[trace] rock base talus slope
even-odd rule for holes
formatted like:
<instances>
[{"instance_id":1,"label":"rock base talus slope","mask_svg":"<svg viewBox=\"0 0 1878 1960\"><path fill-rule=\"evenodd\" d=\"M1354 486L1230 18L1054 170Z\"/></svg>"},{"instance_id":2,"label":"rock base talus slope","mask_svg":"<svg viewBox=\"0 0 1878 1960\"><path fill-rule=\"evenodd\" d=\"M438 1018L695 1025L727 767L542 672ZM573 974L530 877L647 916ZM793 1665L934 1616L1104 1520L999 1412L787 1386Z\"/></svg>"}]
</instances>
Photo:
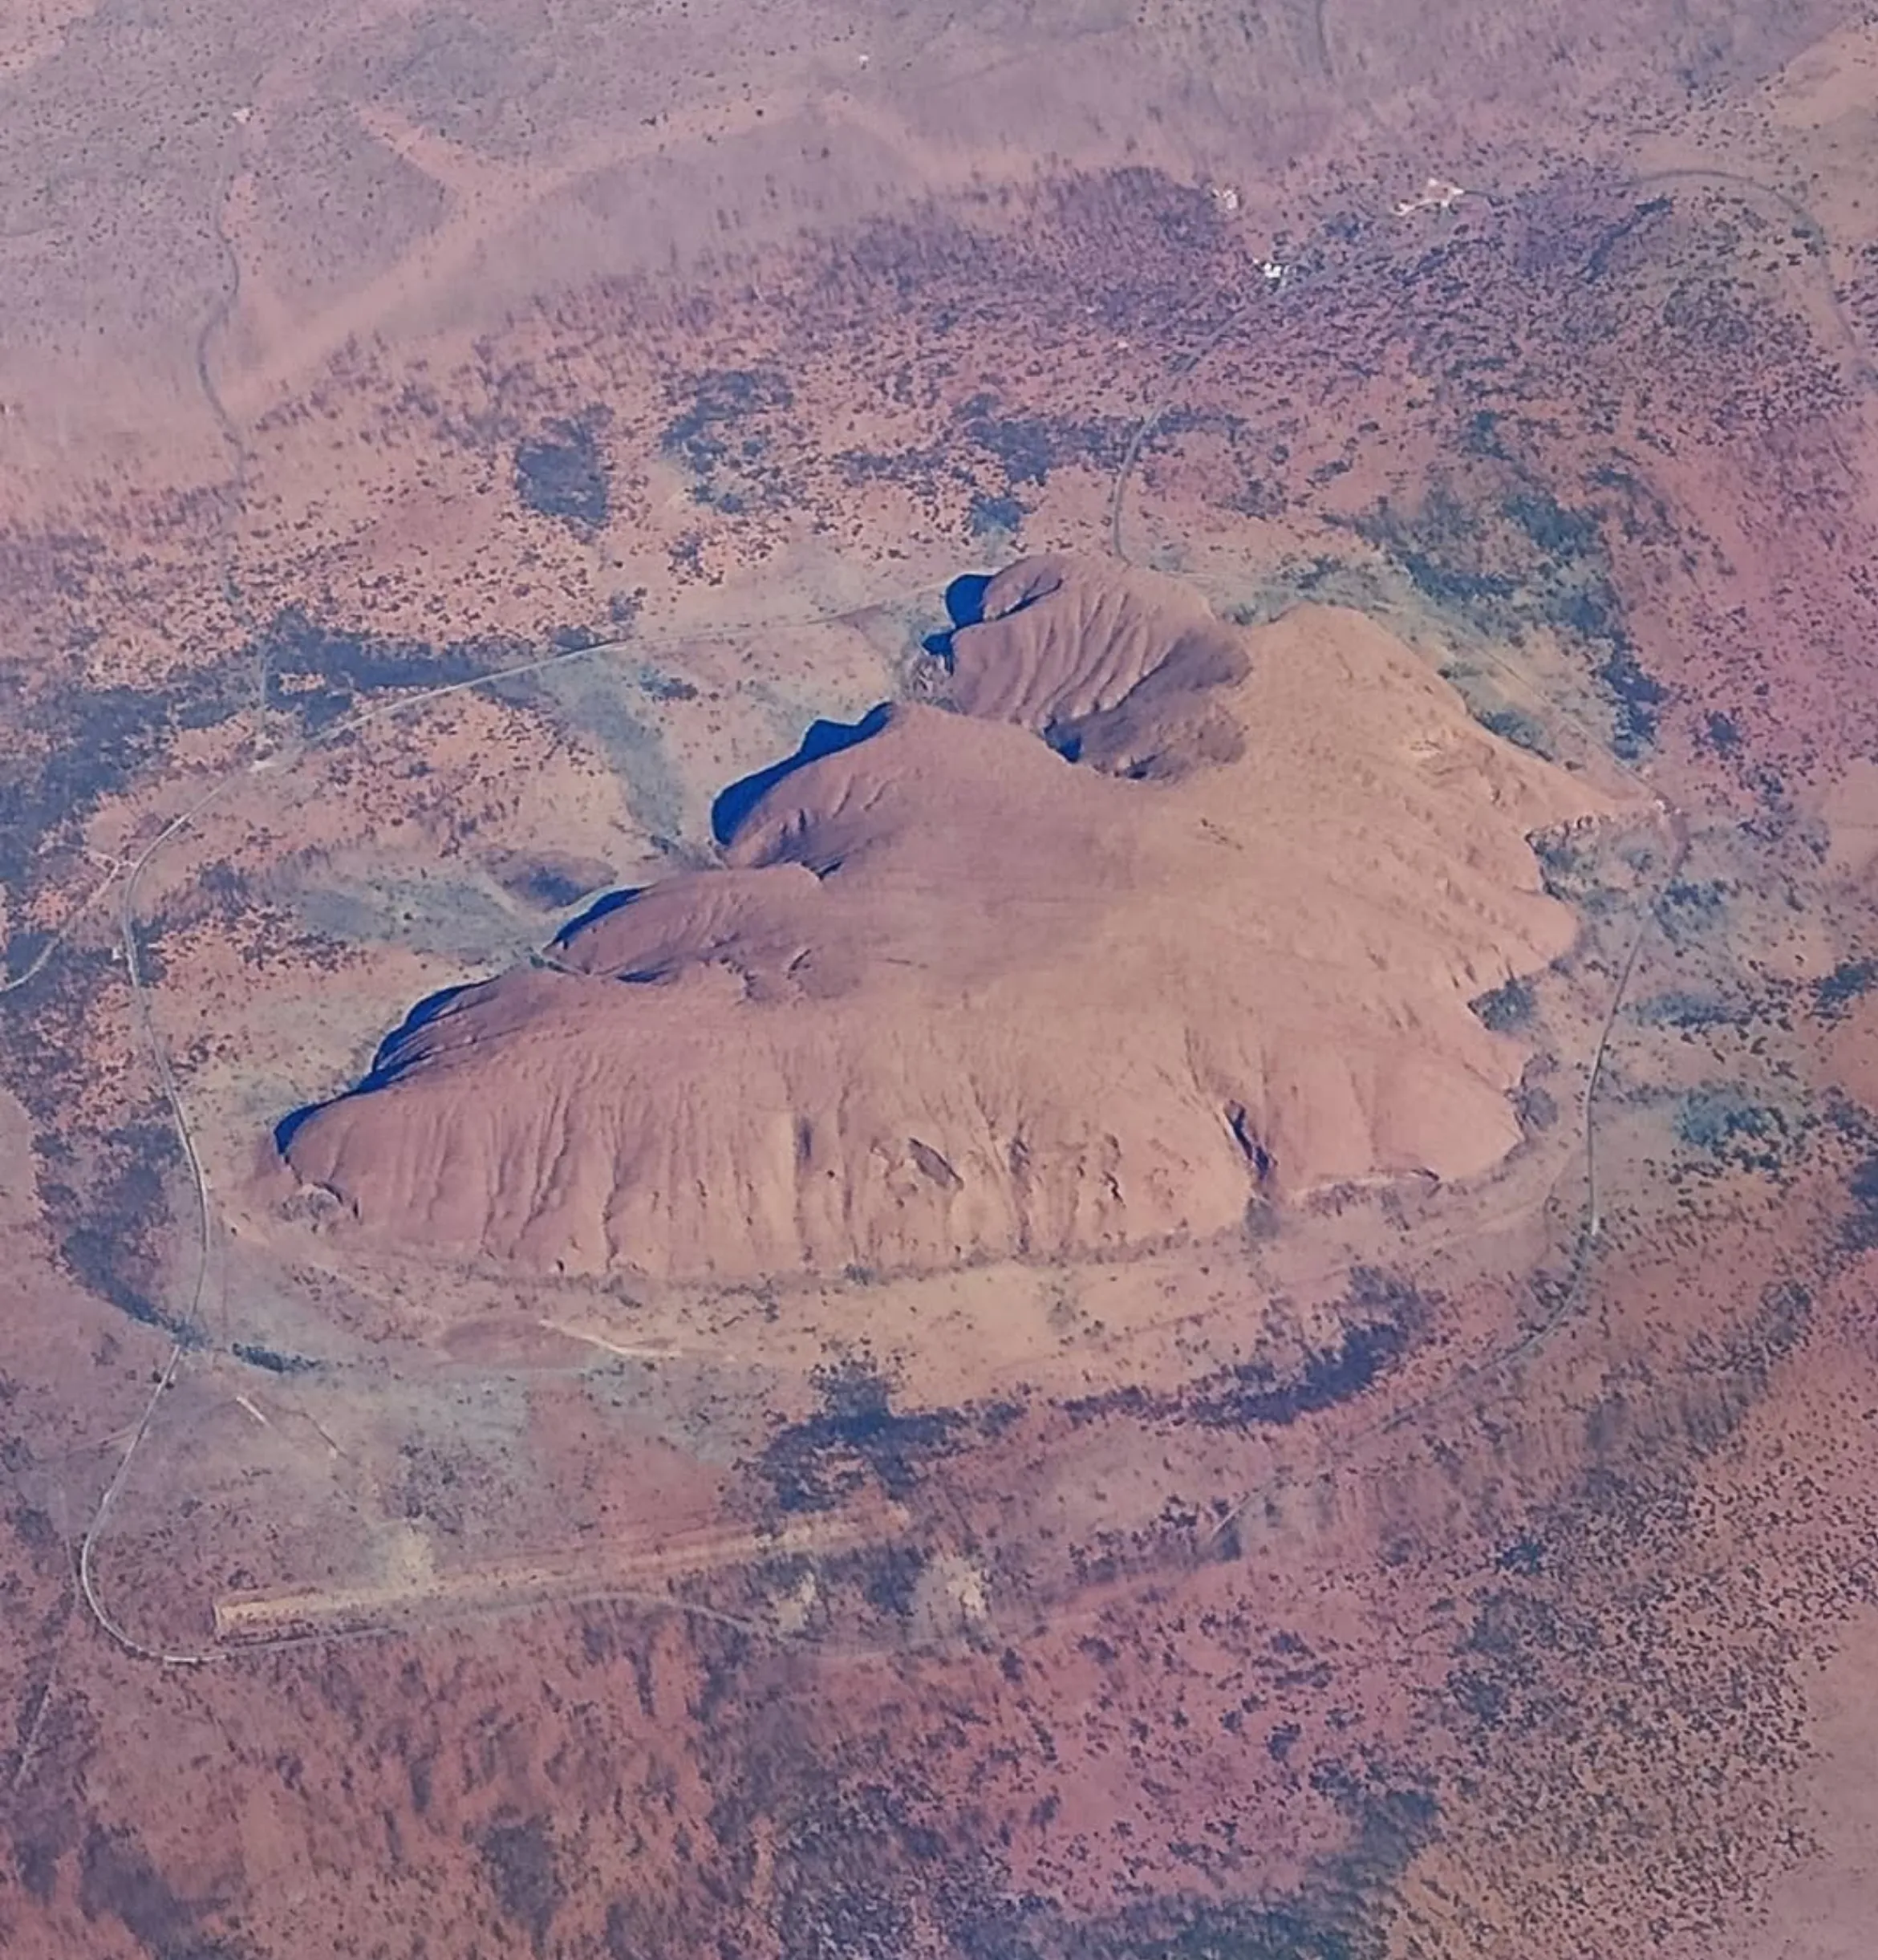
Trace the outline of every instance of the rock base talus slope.
<instances>
[{"instance_id":1,"label":"rock base talus slope","mask_svg":"<svg viewBox=\"0 0 1878 1960\"><path fill-rule=\"evenodd\" d=\"M673 878L570 931L554 962L468 988L387 1041L365 1084L297 1123L285 1148L298 1176L337 1195L359 1228L408 1244L577 1272L619 1268L698 1280L941 1266L980 1256L1082 1254L1234 1225L1250 1200L1373 1175L1478 1175L1512 1147L1520 1047L1482 1025L1468 1000L1564 952L1574 922L1543 891L1528 836L1605 808L1587 784L1483 731L1450 688L1391 635L1355 613L1312 607L1252 631L1227 627L1172 580L1061 557L1022 563L990 583L983 619L953 643L953 707L893 706L864 740L781 776L742 816L716 868Z\"/></svg>"}]
</instances>

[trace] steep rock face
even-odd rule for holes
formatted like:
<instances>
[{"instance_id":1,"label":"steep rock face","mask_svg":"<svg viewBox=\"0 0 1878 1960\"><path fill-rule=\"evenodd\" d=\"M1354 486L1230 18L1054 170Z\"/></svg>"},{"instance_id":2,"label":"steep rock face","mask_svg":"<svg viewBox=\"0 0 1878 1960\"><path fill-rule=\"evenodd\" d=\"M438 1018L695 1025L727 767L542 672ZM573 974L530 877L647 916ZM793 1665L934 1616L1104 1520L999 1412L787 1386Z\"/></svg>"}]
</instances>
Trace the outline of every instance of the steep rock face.
<instances>
[{"instance_id":1,"label":"steep rock face","mask_svg":"<svg viewBox=\"0 0 1878 1960\"><path fill-rule=\"evenodd\" d=\"M982 596L980 619L953 636L954 700L967 715L1013 722L1040 734L1062 754L1109 773L1170 781L1201 767L1238 760L1244 750L1245 732L1222 693L1246 677L1248 659L1244 635L1219 621L1200 595L1167 578L1105 562L1053 554L1020 561L990 581Z\"/></svg>"},{"instance_id":2,"label":"steep rock face","mask_svg":"<svg viewBox=\"0 0 1878 1960\"><path fill-rule=\"evenodd\" d=\"M671 879L569 932L554 964L467 988L388 1041L367 1083L298 1123L286 1150L300 1178L338 1194L364 1231L450 1255L497 1256L541 1268L727 1279L870 1267L936 1267L978 1255L1072 1255L1233 1225L1250 1199L1373 1174L1479 1175L1517 1140L1507 1094L1522 1063L1518 1045L1481 1026L1467 1000L1563 952L1572 920L1542 889L1527 834L1600 810L1587 785L1480 729L1451 689L1397 640L1354 613L1308 607L1251 632L1228 628L1171 580L1060 558L1023 563L990 583L983 619L955 636L953 712L895 706L865 739L782 776L742 815L718 868Z\"/></svg>"}]
</instances>

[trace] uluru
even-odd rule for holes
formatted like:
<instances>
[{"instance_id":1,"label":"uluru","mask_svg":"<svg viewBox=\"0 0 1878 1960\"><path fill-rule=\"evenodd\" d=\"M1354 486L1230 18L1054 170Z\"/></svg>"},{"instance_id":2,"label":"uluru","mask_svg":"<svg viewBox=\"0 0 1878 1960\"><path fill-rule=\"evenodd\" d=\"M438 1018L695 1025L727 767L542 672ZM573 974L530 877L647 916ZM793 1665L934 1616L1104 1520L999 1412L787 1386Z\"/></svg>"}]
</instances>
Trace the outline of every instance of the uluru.
<instances>
[{"instance_id":1,"label":"uluru","mask_svg":"<svg viewBox=\"0 0 1878 1960\"><path fill-rule=\"evenodd\" d=\"M1177 579L1099 560L1060 554L1023 560L993 578L951 642L942 701L888 704L835 747L727 799L720 862L596 907L538 962L460 990L389 1037L360 1086L283 1128L290 1167L369 1237L442 1256L699 1281L938 1268L981 1257L1089 1256L1236 1227L1249 1205L1357 1179L1480 1176L1516 1144L1520 1045L1483 1025L1469 1001L1558 957L1574 938L1572 915L1545 892L1531 838L1607 808L1588 783L1484 729L1422 657L1360 613L1308 605L1256 628L1228 625Z\"/></svg>"}]
</instances>

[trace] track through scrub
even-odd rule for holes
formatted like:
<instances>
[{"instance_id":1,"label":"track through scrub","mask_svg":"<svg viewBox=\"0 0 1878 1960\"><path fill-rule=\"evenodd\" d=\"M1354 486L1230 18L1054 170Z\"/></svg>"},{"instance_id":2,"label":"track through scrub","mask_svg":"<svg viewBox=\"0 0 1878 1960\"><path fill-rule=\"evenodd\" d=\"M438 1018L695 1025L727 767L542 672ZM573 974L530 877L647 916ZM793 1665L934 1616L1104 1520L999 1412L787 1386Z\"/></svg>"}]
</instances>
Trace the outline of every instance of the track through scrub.
<instances>
[{"instance_id":1,"label":"track through scrub","mask_svg":"<svg viewBox=\"0 0 1878 1960\"><path fill-rule=\"evenodd\" d=\"M1124 565L1134 563L1126 550L1124 530L1127 492L1143 449L1169 412L1176 405L1181 389L1215 351L1239 331L1258 307L1272 303L1285 281L1274 282L1236 306L1200 344L1172 366L1159 392L1134 427L1116 473L1109 502L1109 547L1112 556Z\"/></svg>"},{"instance_id":2,"label":"track through scrub","mask_svg":"<svg viewBox=\"0 0 1878 1960\"><path fill-rule=\"evenodd\" d=\"M77 1574L84 1604L99 1627L128 1654L169 1666L198 1666L228 1657L226 1650L172 1651L142 1643L112 1616L99 1594L94 1568L97 1543L167 1391L197 1333L211 1262L213 1208L193 1130L150 1005L150 987L136 960L135 910L137 885L158 855L241 781L259 771L283 773L316 750L375 721L443 698L632 647L642 652L744 633L839 622L864 608L853 606L794 621L766 621L651 639L623 638L575 648L498 672L425 690L357 712L315 737L274 755L254 757L168 824L136 859L126 877L120 913L124 957L136 999L136 1020L159 1077L195 1187L196 1257L182 1337L176 1339L80 1544ZM1656 797L1675 840L1667 873L1641 912L1607 1006L1588 1073L1582 1117L1588 1196L1564 1295L1544 1321L1461 1378L1353 1437L1310 1481L1332 1479L1367 1443L1466 1397L1482 1394L1502 1371L1531 1354L1574 1316L1582 1301L1603 1223L1594 1106L1610 1039L1663 896L1686 858L1690 838L1685 815ZM1126 497L1145 448L1190 379L1212 353L1288 288L1308 283L1302 272L1255 290L1177 363L1132 432L1108 500L1109 547L1117 559L1130 563L1126 534ZM1756 180L1719 171L1680 170L1638 176L1631 188L1703 181L1769 197L1803 226L1824 257L1831 240L1803 205ZM656 1610L694 1613L792 1644L805 1644L766 1624L662 1596L631 1601ZM208 375L207 346L235 300L227 294L198 341L198 372L221 427L239 441ZM1239 1495L1215 1527L1209 1543L1238 1527L1251 1503L1287 1482L1282 1476ZM1873 374L1827 272L1829 302L1864 379ZM10 988L39 972L55 948L48 946ZM878 606L925 595L923 588L871 601ZM275 1644L363 1637L350 1633L299 1637ZM114 870L83 904L88 908L119 874ZM1639 789L1654 795L1636 772L1625 771ZM76 922L76 913L61 930L60 942ZM266 671L258 686L266 711Z\"/></svg>"},{"instance_id":3,"label":"track through scrub","mask_svg":"<svg viewBox=\"0 0 1878 1960\"><path fill-rule=\"evenodd\" d=\"M1807 206L1795 196L1749 174L1706 166L1685 166L1640 173L1627 180L1623 188L1633 195L1657 188L1705 187L1722 190L1747 201L1756 196L1772 204L1791 221L1819 261L1821 292L1860 382L1868 389L1878 390L1878 371L1844 308L1830 269L1831 235ZM1262 304L1269 304L1292 286L1308 284L1312 275L1303 269L1286 268L1282 275L1236 306L1199 346L1175 361L1131 435L1112 486L1108 516L1109 550L1118 562L1133 563L1125 541L1126 501L1142 452L1166 415L1175 407L1180 390L1210 356L1244 326ZM1515 206L1530 193L1505 194L1487 191L1467 193L1492 206Z\"/></svg>"},{"instance_id":4,"label":"track through scrub","mask_svg":"<svg viewBox=\"0 0 1878 1960\"><path fill-rule=\"evenodd\" d=\"M1673 847L1654 894L1641 910L1608 1001L1587 1070L1580 1124L1587 1194L1563 1294L1540 1323L1457 1380L1363 1431L1308 1480L1312 1484L1333 1479L1369 1441L1397 1430L1465 1394L1478 1393L1506 1369L1534 1353L1575 1316L1582 1301L1604 1217L1600 1186L1595 1105L1612 1033L1663 897L1675 882L1690 846L1686 814L1661 797L1637 771L1618 762L1615 765L1637 793L1655 805L1668 825ZM1128 493L1142 452L1162 420L1178 405L1182 391L1211 355L1246 326L1261 300L1268 301L1286 281L1239 304L1195 348L1176 361L1133 432L1116 473L1109 501L1109 550L1121 563L1130 563L1124 523ZM1755 180L1707 171L1667 171L1633 179L1633 191L1677 181L1708 181L1754 189L1774 199L1803 227L1824 257L1827 236L1803 205ZM1238 1529L1250 1507L1272 1487L1263 1486L1240 1495L1212 1528L1207 1543L1215 1544ZM1827 278L1832 311L1865 376L1872 372Z\"/></svg>"},{"instance_id":5,"label":"track through scrub","mask_svg":"<svg viewBox=\"0 0 1878 1960\"><path fill-rule=\"evenodd\" d=\"M1530 1357L1572 1319L1581 1305L1604 1219L1594 1108L1613 1031L1664 896L1678 876L1692 843L1688 814L1661 797L1637 771L1618 765L1633 787L1657 806L1670 832L1672 850L1655 894L1643 907L1608 1000L1588 1070L1580 1122L1587 1193L1565 1288L1542 1323L1461 1378L1364 1431L1307 1482L1328 1482L1348 1465L1364 1444L1470 1394L1479 1393L1506 1369ZM1750 175L1695 166L1639 174L1629 181L1629 190L1704 185L1739 196L1763 197L1779 209L1813 249L1820 263L1823 296L1860 379L1868 388L1878 386L1878 373L1844 310L1830 271L1831 237L1805 204ZM1181 358L1134 431L1116 477L1109 501L1109 546L1113 556L1126 563L1125 512L1128 490L1142 451L1162 420L1176 406L1181 389L1210 355L1247 322L1258 302L1256 296L1233 311L1192 353ZM1215 1542L1238 1528L1251 1505L1284 1481L1243 1493L1212 1530ZM1517 202L1488 195L1489 202Z\"/></svg>"},{"instance_id":6,"label":"track through scrub","mask_svg":"<svg viewBox=\"0 0 1878 1960\"><path fill-rule=\"evenodd\" d=\"M64 919L18 972L0 979L0 998L27 985L38 976L87 915L124 874L127 866L120 862L109 866L102 879L71 908Z\"/></svg>"},{"instance_id":7,"label":"track through scrub","mask_svg":"<svg viewBox=\"0 0 1878 1960\"><path fill-rule=\"evenodd\" d=\"M106 1488L80 1544L76 1577L83 1602L99 1627L128 1654L171 1665L199 1665L221 1656L213 1651L169 1651L141 1642L108 1610L99 1594L94 1568L97 1543L124 1488L164 1395L174 1382L188 1350L203 1343L202 1319L213 1264L213 1205L196 1135L152 1005L153 988L139 957L136 903L140 885L160 854L237 788L260 775L283 777L307 758L375 723L458 696L631 649L639 655L669 652L705 639L720 642L842 623L866 611L927 598L928 587L912 589L901 588L854 603L798 617L759 619L653 636L629 635L600 640L359 708L319 732L278 751L262 753L233 766L179 814L169 819L130 863L121 895L118 931L137 1029L160 1087L190 1178L194 1218L190 1273L172 1345L122 1459Z\"/></svg>"},{"instance_id":8,"label":"track through scrub","mask_svg":"<svg viewBox=\"0 0 1878 1960\"><path fill-rule=\"evenodd\" d=\"M1588 1200L1566 1292L1543 1323L1487 1358L1462 1377L1391 1414L1349 1439L1306 1485L1335 1479L1370 1444L1442 1408L1483 1394L1501 1372L1534 1353L1572 1317L1581 1301L1601 1214L1596 1182L1595 1104L1606 1051L1661 899L1679 873L1688 848L1686 826L1679 814L1653 797L1669 822L1676 842L1665 870L1641 910L1608 999L1588 1066L1581 1117L1588 1175ZM237 1646L186 1649L143 1642L112 1613L99 1593L93 1564L96 1544L168 1390L180 1371L189 1341L177 1340L81 1544L79 1570L84 1603L99 1627L128 1654L168 1666L198 1666L245 1653L397 1633L400 1626L306 1628L270 1638L244 1637ZM213 1209L189 1120L149 1009L148 980L134 964L133 906L136 879L157 854L241 777L227 778L164 828L135 863L125 901L127 959L144 1010L139 1021L154 1053L164 1053L160 1073L197 1187L197 1257L189 1325L198 1324L208 1272ZM602 1585L582 1594L579 1603L616 1602L728 1625L777 1643L805 1647L829 1658L858 1658L898 1650L903 1642L838 1642L781 1632L772 1621L740 1616L669 1594ZM364 720L417 707L423 702L602 650L594 647L557 655L498 675L454 684L366 711L321 739L329 741ZM1239 1495L1214 1524L1203 1549L1217 1546L1260 1498L1295 1486L1284 1473ZM551 1602L516 1600L488 1605L439 1605L442 1617L456 1621L515 1613ZM283 771L319 744L313 743L278 760ZM1053 1614L1051 1625L1073 1624L1081 1613Z\"/></svg>"},{"instance_id":9,"label":"track through scrub","mask_svg":"<svg viewBox=\"0 0 1878 1960\"><path fill-rule=\"evenodd\" d=\"M1607 1006L1587 1072L1580 1122L1588 1191L1571 1258L1568 1277L1556 1301L1537 1324L1447 1384L1387 1415L1349 1439L1332 1459L1296 1485L1282 1474L1242 1494L1213 1526L1207 1542L1217 1544L1238 1531L1252 1504L1282 1490L1310 1488L1330 1483L1353 1464L1366 1446L1438 1411L1478 1398L1483 1402L1497 1378L1518 1363L1530 1359L1576 1318L1584 1303L1603 1217L1598 1187L1595 1103L1610 1039L1626 998L1641 952L1658 918L1662 901L1680 874L1689 846L1686 825L1680 812L1662 805L1675 842L1663 874L1637 919Z\"/></svg>"}]
</instances>

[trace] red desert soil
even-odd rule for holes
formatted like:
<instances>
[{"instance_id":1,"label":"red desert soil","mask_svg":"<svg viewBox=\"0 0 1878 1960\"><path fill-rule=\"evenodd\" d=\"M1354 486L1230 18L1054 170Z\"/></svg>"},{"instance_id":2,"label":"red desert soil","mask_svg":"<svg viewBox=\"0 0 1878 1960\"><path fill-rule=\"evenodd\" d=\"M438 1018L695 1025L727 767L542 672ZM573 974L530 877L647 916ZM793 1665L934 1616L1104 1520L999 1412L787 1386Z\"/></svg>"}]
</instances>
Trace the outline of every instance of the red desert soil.
<instances>
[{"instance_id":1,"label":"red desert soil","mask_svg":"<svg viewBox=\"0 0 1878 1960\"><path fill-rule=\"evenodd\" d=\"M738 818L718 868L669 879L567 934L555 970L524 968L463 992L388 1042L365 1087L303 1120L286 1148L294 1170L377 1234L575 1272L624 1266L679 1278L931 1267L983 1255L1080 1253L1236 1225L1251 1196L1378 1175L1476 1176L1514 1146L1520 1045L1486 1029L1468 1001L1560 956L1574 936L1571 913L1544 893L1527 835L1608 808L1599 793L1485 731L1410 649L1354 612L1307 607L1257 631L1222 626L1200 599L1161 575L1064 555L1020 562L990 582L980 622L955 637L956 714L918 704L887 708L860 741L785 773Z\"/></svg>"},{"instance_id":2,"label":"red desert soil","mask_svg":"<svg viewBox=\"0 0 1878 1960\"><path fill-rule=\"evenodd\" d=\"M22 0L0 28L0 1909L4 1960L1817 1960L1872 1949L1872 1517L1878 1410L1878 30L1852 0L1061 2L1057 6L369 1L343 7ZM547 1126L568 1057L590 1059L631 1144L721 1137L724 1211L806 1139L923 1273L736 1288L482 1268L247 1203L254 1148L282 1110L337 1094L412 1000L508 974L408 1040L403 1077L317 1119L414 1152L400 1101ZM828 716L931 697L919 648L953 573L1073 546L1174 570L1221 612L1080 582L956 637L948 716L910 705L743 810L725 865L710 801ZM1557 943L1512 810L1461 794L1487 768L1529 797L1636 776L1668 810L1537 844L1581 931L1567 956L1460 1029L1455 999ZM1032 1228L1131 1236L1235 1207L1257 1173L1227 1129L1230 1109L1294 1203L1251 1207L1245 1231L1122 1256L947 1264L953 1245L1015 1230L1012 1134L1032 1139ZM1308 1191L1312 1153L1459 1165L1456 1098L1492 1108L1524 1052L1521 1144L1489 1178ZM1430 1089L1387 1136L1344 1056L1408 1012ZM850 1221L784 1207L725 1262L821 1259ZM1259 923L1333 943L1292 1025ZM1046 1209L1112 1133L1123 1213ZM959 1109L931 1090L941 1062L1032 1102ZM601 890L648 895L514 972ZM1312 1042L1339 1058L1291 1109L1268 1077ZM1457 741L1458 783L1404 757L1419 721ZM634 1260L695 1228L623 1211ZM1435 667L1519 755L1459 724ZM1387 930L1385 970L1345 956Z\"/></svg>"}]
</instances>

